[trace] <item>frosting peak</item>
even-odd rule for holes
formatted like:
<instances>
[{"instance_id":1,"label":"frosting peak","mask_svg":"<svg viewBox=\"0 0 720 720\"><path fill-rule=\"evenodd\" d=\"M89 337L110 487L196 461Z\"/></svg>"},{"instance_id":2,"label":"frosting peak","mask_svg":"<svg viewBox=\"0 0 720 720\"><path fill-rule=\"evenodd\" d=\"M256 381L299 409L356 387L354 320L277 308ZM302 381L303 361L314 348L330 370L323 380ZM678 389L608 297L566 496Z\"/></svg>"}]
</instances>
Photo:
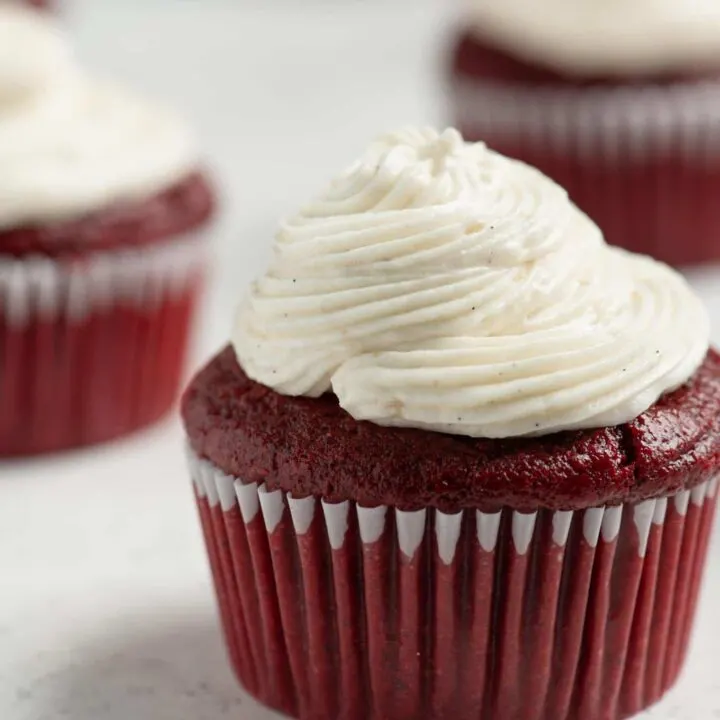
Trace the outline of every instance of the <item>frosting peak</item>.
<instances>
[{"instance_id":1,"label":"frosting peak","mask_svg":"<svg viewBox=\"0 0 720 720\"><path fill-rule=\"evenodd\" d=\"M606 246L597 227L571 203L562 189L534 169L491 152L482 144L465 143L457 132L410 129L384 136L370 145L364 157L333 181L325 193L279 229L272 264L238 312L233 341L239 361L250 377L284 394L317 396L332 389L350 415L381 424L411 426L478 437L506 437L617 424L631 420L691 376L707 352L710 323L700 303L680 276L662 264Z\"/></svg>"},{"instance_id":2,"label":"frosting peak","mask_svg":"<svg viewBox=\"0 0 720 720\"><path fill-rule=\"evenodd\" d=\"M445 170L449 161L454 158L460 158L463 145L463 139L459 132L452 128L448 128L440 135L435 138L431 138L423 145L417 148L417 158L419 162L426 160L432 162L432 171L434 174Z\"/></svg>"},{"instance_id":3,"label":"frosting peak","mask_svg":"<svg viewBox=\"0 0 720 720\"><path fill-rule=\"evenodd\" d=\"M76 63L69 43L50 16L14 3L4 3L0 0L0 228L58 220L102 209L105 205L142 199L166 189L192 171L197 162L195 147L184 125L163 109L149 105L113 85L86 77Z\"/></svg>"}]
</instances>

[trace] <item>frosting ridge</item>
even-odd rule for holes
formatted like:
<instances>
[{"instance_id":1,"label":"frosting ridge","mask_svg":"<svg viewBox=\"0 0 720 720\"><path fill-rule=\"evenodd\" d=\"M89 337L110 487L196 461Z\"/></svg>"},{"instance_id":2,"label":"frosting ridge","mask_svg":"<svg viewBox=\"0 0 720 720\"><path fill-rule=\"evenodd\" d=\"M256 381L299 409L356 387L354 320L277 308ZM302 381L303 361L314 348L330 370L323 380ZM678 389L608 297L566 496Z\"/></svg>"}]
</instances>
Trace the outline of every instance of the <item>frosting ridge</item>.
<instances>
[{"instance_id":1,"label":"frosting ridge","mask_svg":"<svg viewBox=\"0 0 720 720\"><path fill-rule=\"evenodd\" d=\"M113 84L87 77L77 65L67 41L53 20L45 14L13 4L0 4L0 178L0 228L67 218L101 209L106 205L141 199L166 189L192 171L197 163L196 149L187 128L172 113L147 103Z\"/></svg>"},{"instance_id":2,"label":"frosting ridge","mask_svg":"<svg viewBox=\"0 0 720 720\"><path fill-rule=\"evenodd\" d=\"M457 132L410 129L384 136L370 146L364 157L333 181L327 191L279 229L271 268L256 282L238 313L232 340L239 362L250 377L284 394L317 396L332 389L351 416L384 425L416 427L477 437L508 437L618 424L634 419L665 393L684 383L700 365L708 349L709 323L704 308L681 277L665 265L606 246L597 227L569 201L564 191L536 170L493 153L482 144L465 143Z\"/></svg>"}]
</instances>

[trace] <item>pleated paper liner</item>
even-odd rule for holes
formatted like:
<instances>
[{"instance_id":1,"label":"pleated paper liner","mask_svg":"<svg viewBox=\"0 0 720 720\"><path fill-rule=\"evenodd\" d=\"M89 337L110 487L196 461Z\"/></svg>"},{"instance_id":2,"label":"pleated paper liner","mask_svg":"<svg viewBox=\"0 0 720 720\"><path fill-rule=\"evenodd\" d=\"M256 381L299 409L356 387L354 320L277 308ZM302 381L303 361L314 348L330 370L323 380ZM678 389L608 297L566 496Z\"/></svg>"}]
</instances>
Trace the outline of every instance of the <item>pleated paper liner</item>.
<instances>
[{"instance_id":1,"label":"pleated paper liner","mask_svg":"<svg viewBox=\"0 0 720 720\"><path fill-rule=\"evenodd\" d=\"M95 443L117 437L154 421L171 408L179 387L191 321L200 294L204 262L204 238L195 237L143 249L90 253L86 256L60 259L37 257L17 259L0 257L0 456L27 455Z\"/></svg>"},{"instance_id":2,"label":"pleated paper liner","mask_svg":"<svg viewBox=\"0 0 720 720\"><path fill-rule=\"evenodd\" d=\"M663 86L569 89L515 86L457 77L451 84L451 105L455 123L467 139L484 141L495 150L533 165L564 187L574 202L599 224L609 242L680 267L720 260L720 205L715 201L720 191L720 84L706 81Z\"/></svg>"},{"instance_id":3,"label":"pleated paper liner","mask_svg":"<svg viewBox=\"0 0 720 720\"><path fill-rule=\"evenodd\" d=\"M366 508L347 502L332 504L312 498L298 499L232 478L189 452L190 466L232 665L241 683L264 704L305 720L609 720L627 717L660 699L676 679L688 648L716 502L717 480L677 495L632 505L565 512L517 513L508 509L492 515L473 510L451 515L432 509L406 513L389 507Z\"/></svg>"}]
</instances>

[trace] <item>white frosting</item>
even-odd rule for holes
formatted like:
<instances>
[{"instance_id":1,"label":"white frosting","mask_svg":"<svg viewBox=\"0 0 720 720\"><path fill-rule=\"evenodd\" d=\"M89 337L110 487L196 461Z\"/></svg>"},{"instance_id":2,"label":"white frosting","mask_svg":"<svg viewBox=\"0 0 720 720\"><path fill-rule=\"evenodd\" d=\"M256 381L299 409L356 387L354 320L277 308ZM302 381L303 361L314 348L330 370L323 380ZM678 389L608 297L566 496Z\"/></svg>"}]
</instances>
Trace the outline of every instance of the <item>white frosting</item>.
<instances>
[{"instance_id":1,"label":"white frosting","mask_svg":"<svg viewBox=\"0 0 720 720\"><path fill-rule=\"evenodd\" d=\"M666 392L684 383L701 364L709 344L709 320L703 307L681 276L660 263L607 246L596 226L570 202L562 189L534 169L491 152L482 144L464 143L457 131L408 130L382 137L319 198L282 227L276 239L273 263L239 310L233 338L238 359L250 377L285 394L317 396L332 388L349 414L384 425L411 426L472 436L504 437L619 424L635 418Z\"/></svg>"},{"instance_id":2,"label":"white frosting","mask_svg":"<svg viewBox=\"0 0 720 720\"><path fill-rule=\"evenodd\" d=\"M67 42L51 19L46 15L11 4L0 3L0 227L67 218L93 211L110 204L141 199L169 187L191 171L197 162L195 147L184 125L164 110L147 104L111 85L86 78L75 64Z\"/></svg>"},{"instance_id":3,"label":"white frosting","mask_svg":"<svg viewBox=\"0 0 720 720\"><path fill-rule=\"evenodd\" d=\"M466 0L469 20L476 33L524 57L572 72L602 72L625 74L655 72L716 64L720 62L720 4L715 0Z\"/></svg>"}]
</instances>

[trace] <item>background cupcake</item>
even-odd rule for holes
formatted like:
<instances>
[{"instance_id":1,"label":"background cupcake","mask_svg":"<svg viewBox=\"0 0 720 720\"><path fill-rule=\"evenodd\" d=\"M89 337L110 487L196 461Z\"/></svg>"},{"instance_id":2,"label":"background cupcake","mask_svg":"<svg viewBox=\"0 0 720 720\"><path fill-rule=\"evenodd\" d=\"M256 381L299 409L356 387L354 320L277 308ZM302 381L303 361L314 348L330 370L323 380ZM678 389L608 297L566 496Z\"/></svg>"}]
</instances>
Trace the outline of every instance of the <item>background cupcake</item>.
<instances>
[{"instance_id":1,"label":"background cupcake","mask_svg":"<svg viewBox=\"0 0 720 720\"><path fill-rule=\"evenodd\" d=\"M30 454L107 440L156 420L170 408L179 383L190 323L200 290L206 242L201 231L212 211L212 194L201 171L197 151L184 125L163 109L145 103L108 82L88 78L76 65L67 43L51 21L17 5L0 4L0 339L0 455Z\"/></svg>"},{"instance_id":2,"label":"background cupcake","mask_svg":"<svg viewBox=\"0 0 720 720\"><path fill-rule=\"evenodd\" d=\"M720 456L720 357L708 349L708 317L683 280L664 265L605 246L597 228L570 203L562 190L538 173L447 132L410 130L381 138L318 199L281 228L272 263L238 314L232 345L213 359L191 383L183 402L191 469L233 668L246 688L269 705L299 718L433 718L462 717L604 720L625 717L656 701L677 677L687 648L715 504Z\"/></svg>"},{"instance_id":3,"label":"background cupcake","mask_svg":"<svg viewBox=\"0 0 720 720\"><path fill-rule=\"evenodd\" d=\"M453 58L451 80L452 114L467 137L482 139L500 151L532 163L567 188L573 200L599 224L609 242L680 265L720 259L720 211L713 199L719 190L720 88L716 79L720 65L720 6L712 2L639 2L621 3L557 0L539 5L525 0L470 0Z\"/></svg>"}]
</instances>

